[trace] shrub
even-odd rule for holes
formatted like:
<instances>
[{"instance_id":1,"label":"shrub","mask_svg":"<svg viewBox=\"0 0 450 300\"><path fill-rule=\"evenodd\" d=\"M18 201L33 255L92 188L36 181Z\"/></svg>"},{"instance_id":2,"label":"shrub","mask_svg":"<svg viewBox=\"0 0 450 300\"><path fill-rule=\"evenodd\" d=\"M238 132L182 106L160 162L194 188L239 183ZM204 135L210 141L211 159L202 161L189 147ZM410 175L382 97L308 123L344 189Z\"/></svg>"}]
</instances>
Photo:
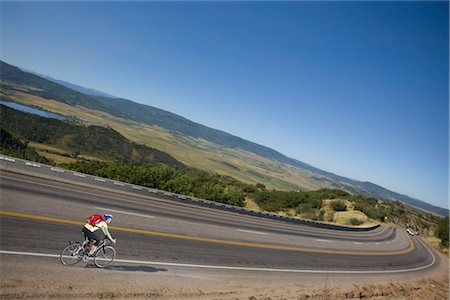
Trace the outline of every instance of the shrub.
<instances>
[{"instance_id":1,"label":"shrub","mask_svg":"<svg viewBox=\"0 0 450 300\"><path fill-rule=\"evenodd\" d=\"M335 201L331 203L331 208L336 211L345 211L347 210L347 206L345 202L341 201Z\"/></svg>"},{"instance_id":2,"label":"shrub","mask_svg":"<svg viewBox=\"0 0 450 300\"><path fill-rule=\"evenodd\" d=\"M351 218L350 220L350 224L354 226L356 226L360 225L364 223L363 221L356 218Z\"/></svg>"},{"instance_id":3,"label":"shrub","mask_svg":"<svg viewBox=\"0 0 450 300\"><path fill-rule=\"evenodd\" d=\"M258 183L256 184L256 188L257 188L261 190L265 190L265 188L266 188L264 184Z\"/></svg>"},{"instance_id":4,"label":"shrub","mask_svg":"<svg viewBox=\"0 0 450 300\"><path fill-rule=\"evenodd\" d=\"M315 209L311 209L302 214L302 217L306 219L309 219L319 221L323 220L323 213L321 210Z\"/></svg>"},{"instance_id":5,"label":"shrub","mask_svg":"<svg viewBox=\"0 0 450 300\"><path fill-rule=\"evenodd\" d=\"M436 233L437 237L441 239L441 244L445 247L449 247L449 217L447 216L446 218L442 218L439 222L438 228Z\"/></svg>"}]
</instances>

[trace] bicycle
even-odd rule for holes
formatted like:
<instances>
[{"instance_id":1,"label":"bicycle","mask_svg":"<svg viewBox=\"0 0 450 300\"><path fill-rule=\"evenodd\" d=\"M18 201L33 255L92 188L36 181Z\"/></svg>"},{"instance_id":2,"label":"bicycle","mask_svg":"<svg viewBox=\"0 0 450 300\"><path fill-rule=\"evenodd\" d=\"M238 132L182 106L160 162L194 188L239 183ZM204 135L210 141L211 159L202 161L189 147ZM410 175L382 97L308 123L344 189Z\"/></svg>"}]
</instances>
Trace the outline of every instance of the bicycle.
<instances>
[{"instance_id":1,"label":"bicycle","mask_svg":"<svg viewBox=\"0 0 450 300\"><path fill-rule=\"evenodd\" d=\"M61 253L60 258L61 263L67 266L74 265L80 261L88 262L92 259L89 255L90 247L89 239L86 238L84 242L82 243L75 241L70 241L68 246L65 247ZM100 268L104 268L112 263L116 255L116 251L113 247L109 245L110 241L109 239L103 239L97 248L93 255L93 258L95 265Z\"/></svg>"}]
</instances>

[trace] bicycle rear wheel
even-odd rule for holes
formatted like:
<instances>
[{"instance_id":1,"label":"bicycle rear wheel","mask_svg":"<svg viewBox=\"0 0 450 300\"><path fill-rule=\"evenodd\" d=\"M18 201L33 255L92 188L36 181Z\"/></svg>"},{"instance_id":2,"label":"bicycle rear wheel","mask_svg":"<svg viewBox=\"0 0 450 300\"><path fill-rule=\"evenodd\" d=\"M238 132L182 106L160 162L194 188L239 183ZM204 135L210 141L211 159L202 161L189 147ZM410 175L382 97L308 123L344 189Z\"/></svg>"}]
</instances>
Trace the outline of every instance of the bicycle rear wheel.
<instances>
[{"instance_id":1,"label":"bicycle rear wheel","mask_svg":"<svg viewBox=\"0 0 450 300\"><path fill-rule=\"evenodd\" d=\"M98 250L94 259L94 262L97 267L102 268L106 267L107 266L112 263L116 255L116 252L114 248L110 246L105 246Z\"/></svg>"},{"instance_id":2,"label":"bicycle rear wheel","mask_svg":"<svg viewBox=\"0 0 450 300\"><path fill-rule=\"evenodd\" d=\"M79 252L81 245L78 243L72 243L70 244L64 248L60 256L60 260L63 265L73 265L77 263L82 259L82 255Z\"/></svg>"}]
</instances>

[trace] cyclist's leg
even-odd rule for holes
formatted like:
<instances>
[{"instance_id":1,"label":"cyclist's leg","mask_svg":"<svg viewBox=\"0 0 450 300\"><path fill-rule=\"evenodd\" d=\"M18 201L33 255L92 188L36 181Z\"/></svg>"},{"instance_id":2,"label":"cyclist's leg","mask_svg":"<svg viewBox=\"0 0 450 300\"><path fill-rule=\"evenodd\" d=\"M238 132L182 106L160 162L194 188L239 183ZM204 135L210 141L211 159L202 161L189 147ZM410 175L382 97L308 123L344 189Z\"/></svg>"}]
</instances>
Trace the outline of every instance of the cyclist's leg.
<instances>
[{"instance_id":1,"label":"cyclist's leg","mask_svg":"<svg viewBox=\"0 0 450 300\"><path fill-rule=\"evenodd\" d=\"M91 249L89 253L90 256L93 256L96 251L99 244L100 244L101 240L97 237L94 241L93 239L94 243L92 245Z\"/></svg>"},{"instance_id":2,"label":"cyclist's leg","mask_svg":"<svg viewBox=\"0 0 450 300\"><path fill-rule=\"evenodd\" d=\"M100 242L100 238L93 232L89 231L88 229L84 227L82 231L85 236L86 237L88 238L90 243L92 243L91 248L89 252L89 255L91 255L96 252L97 247Z\"/></svg>"}]
</instances>

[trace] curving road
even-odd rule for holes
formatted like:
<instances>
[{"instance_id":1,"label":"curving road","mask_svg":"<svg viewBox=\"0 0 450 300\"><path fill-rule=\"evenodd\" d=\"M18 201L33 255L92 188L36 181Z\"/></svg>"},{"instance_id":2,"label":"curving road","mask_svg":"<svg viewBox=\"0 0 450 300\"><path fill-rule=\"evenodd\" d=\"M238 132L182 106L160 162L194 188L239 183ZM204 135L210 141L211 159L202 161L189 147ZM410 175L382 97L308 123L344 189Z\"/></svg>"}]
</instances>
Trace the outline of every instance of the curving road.
<instances>
[{"instance_id":1,"label":"curving road","mask_svg":"<svg viewBox=\"0 0 450 300\"><path fill-rule=\"evenodd\" d=\"M205 204L200 205L138 187L91 177L85 175L19 161L0 160L1 209L0 214L1 234L0 253L4 259L30 255L57 255L69 240L79 240L81 227L87 217L94 212L110 212L114 214L114 221L110 231L118 240L116 247L118 253L117 262L130 265L137 264L159 265L201 269L290 273L311 273L346 274L357 277L361 274L397 274L427 272L439 266L440 258L416 237L410 237L400 228L385 226L362 232L319 228L249 215L236 211L218 209Z\"/></svg>"}]
</instances>

